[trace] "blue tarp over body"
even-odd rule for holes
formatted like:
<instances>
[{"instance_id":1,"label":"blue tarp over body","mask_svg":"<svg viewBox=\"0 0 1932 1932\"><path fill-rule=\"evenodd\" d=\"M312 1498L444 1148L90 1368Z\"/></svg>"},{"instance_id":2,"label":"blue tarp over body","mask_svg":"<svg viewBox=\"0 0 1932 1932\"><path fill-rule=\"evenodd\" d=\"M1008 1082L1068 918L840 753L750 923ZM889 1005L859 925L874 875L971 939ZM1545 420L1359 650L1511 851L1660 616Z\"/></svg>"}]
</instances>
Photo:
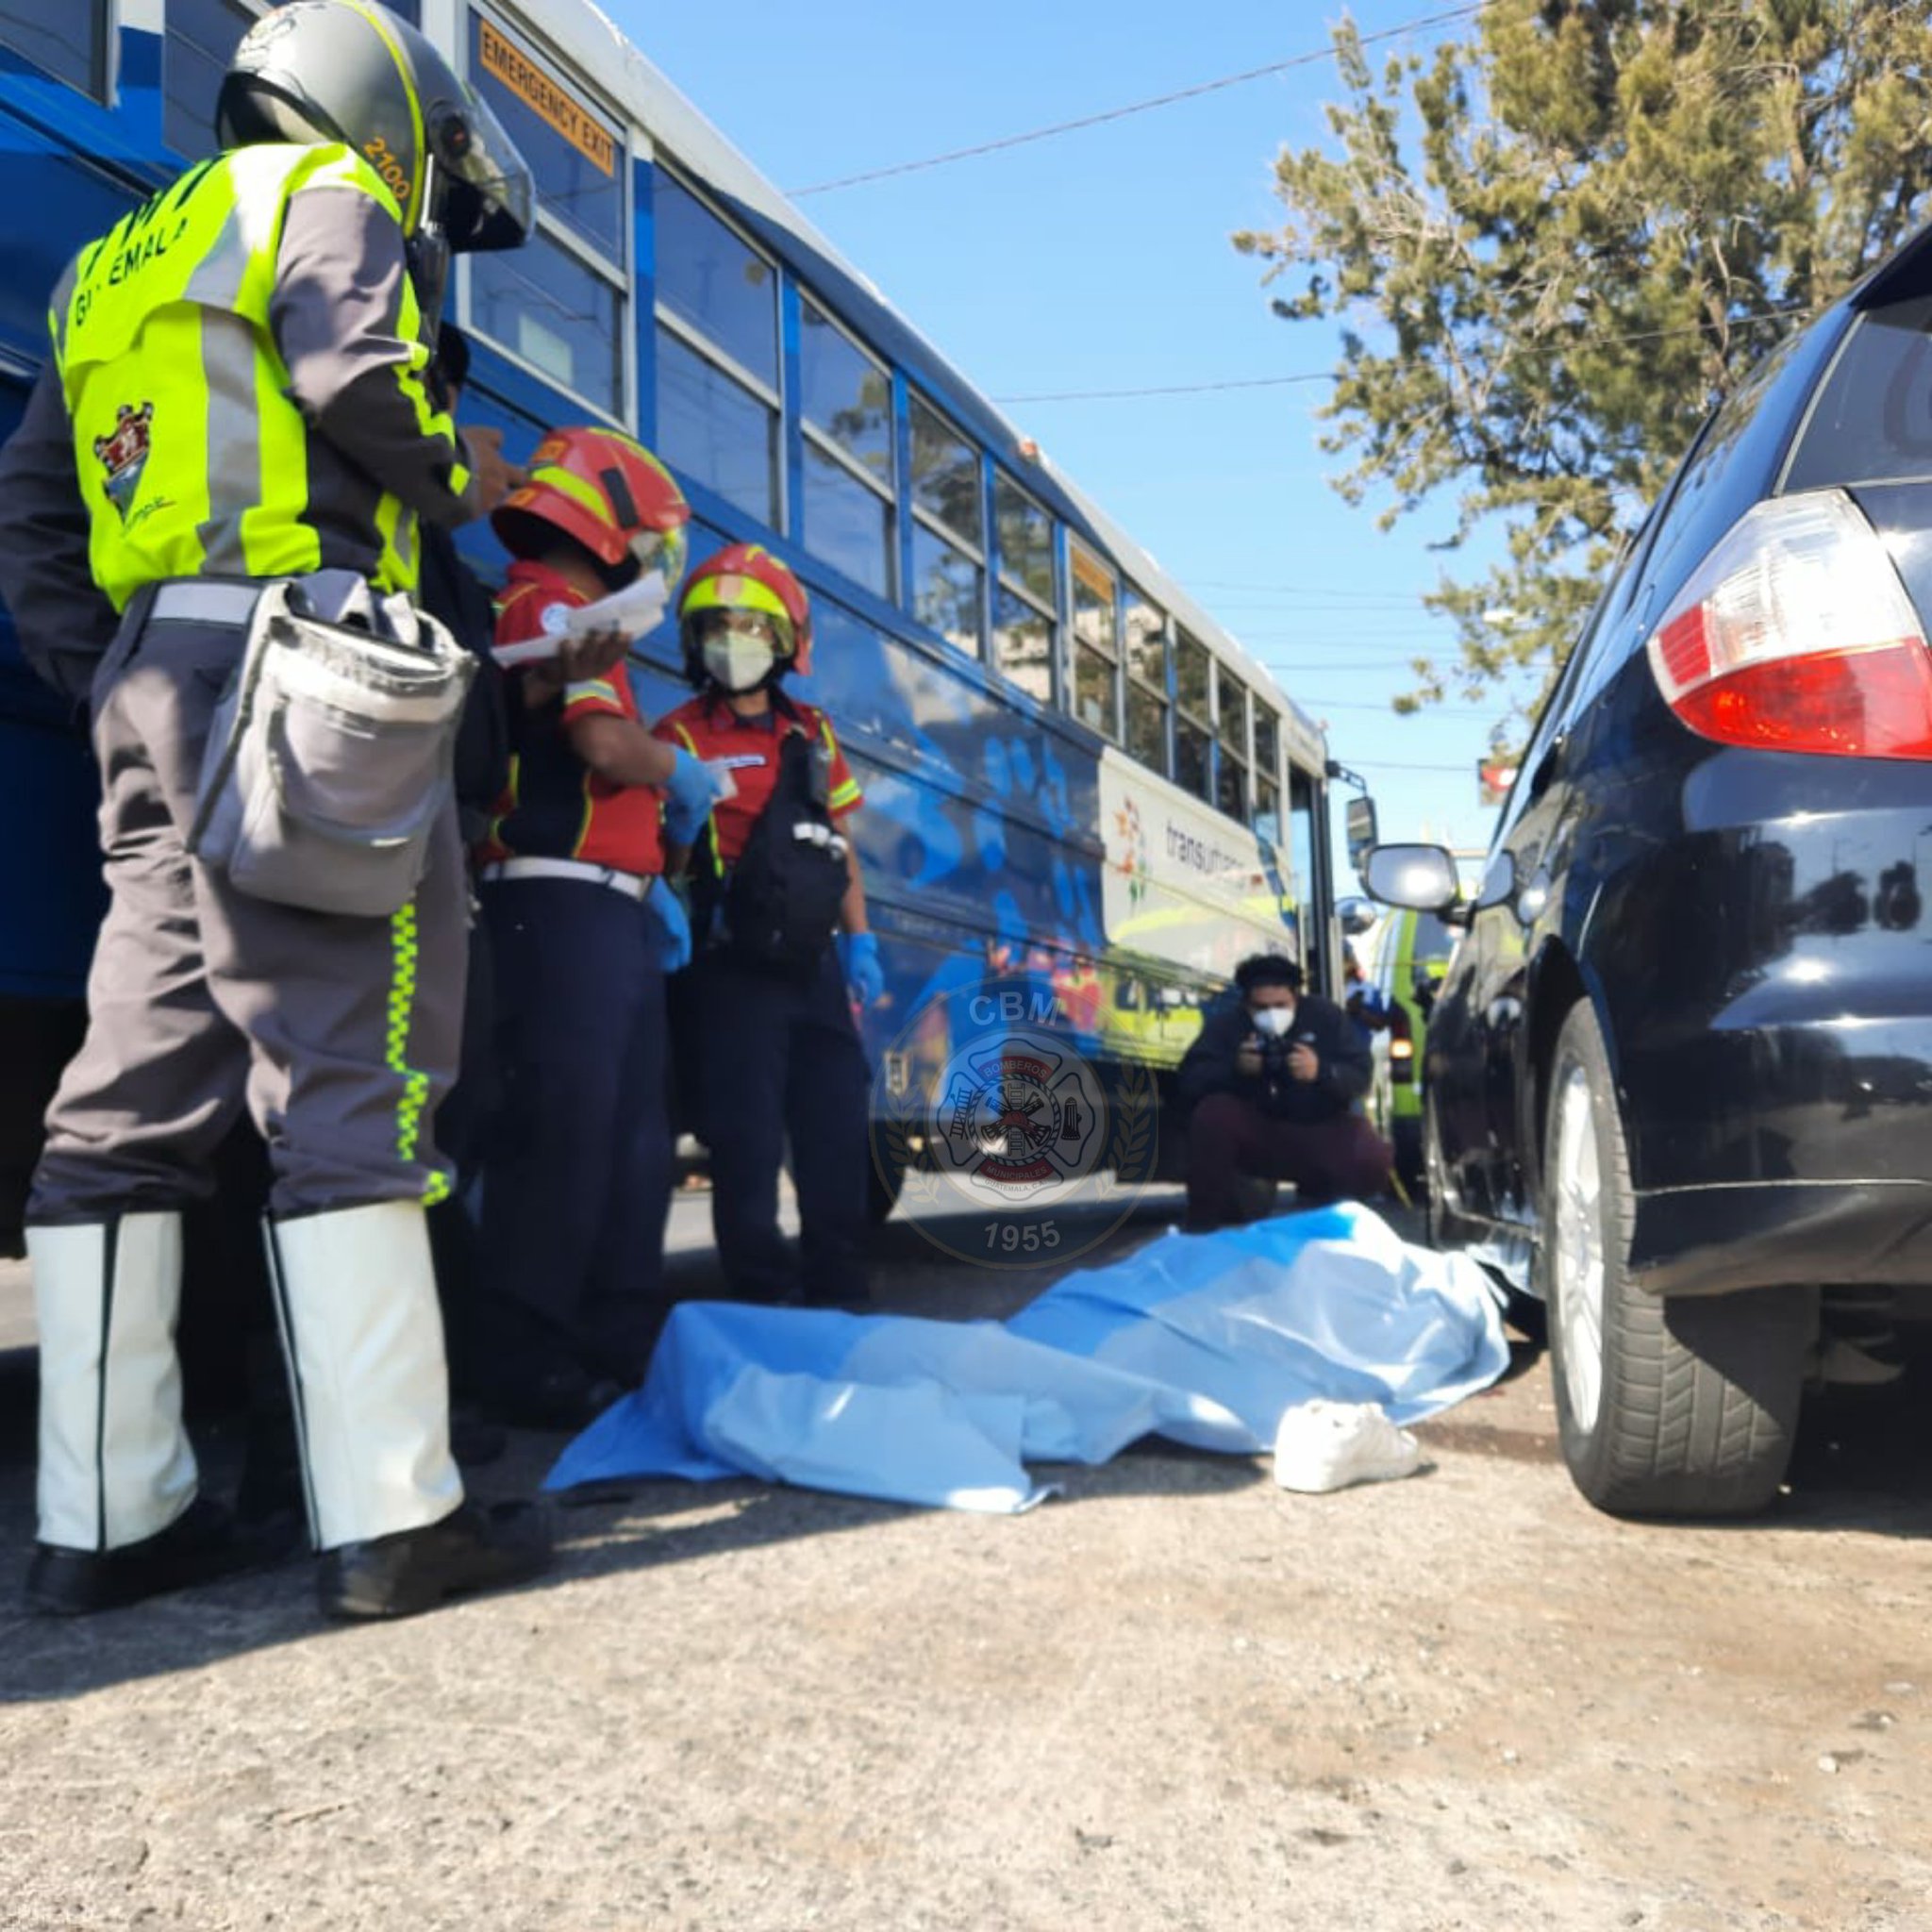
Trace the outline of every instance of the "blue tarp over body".
<instances>
[{"instance_id":1,"label":"blue tarp over body","mask_svg":"<svg viewBox=\"0 0 1932 1932\"><path fill-rule=\"evenodd\" d=\"M1381 1404L1398 1424L1431 1415L1494 1381L1509 1360L1496 1292L1474 1261L1405 1244L1368 1208L1345 1204L1208 1236L1164 1235L1118 1264L1070 1274L1008 1323L959 1323L714 1303L684 1303L670 1315L643 1387L604 1415L567 1447L545 1484L553 1491L620 1477L677 1476L699 1480L739 1474L882 1499L993 1512L1019 1511L1051 1491L1026 1465L1101 1462L1150 1432L1195 1447L1248 1456L1272 1447L1284 1411L1312 1398Z\"/></svg>"}]
</instances>

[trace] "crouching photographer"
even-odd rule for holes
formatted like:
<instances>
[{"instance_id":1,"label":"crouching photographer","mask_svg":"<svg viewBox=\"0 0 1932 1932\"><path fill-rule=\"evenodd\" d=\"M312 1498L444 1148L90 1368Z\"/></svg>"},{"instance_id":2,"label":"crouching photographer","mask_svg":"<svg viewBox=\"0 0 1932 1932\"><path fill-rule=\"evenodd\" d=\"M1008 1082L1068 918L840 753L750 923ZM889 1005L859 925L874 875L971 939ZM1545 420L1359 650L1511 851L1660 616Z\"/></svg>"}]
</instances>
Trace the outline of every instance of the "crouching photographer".
<instances>
[{"instance_id":1,"label":"crouching photographer","mask_svg":"<svg viewBox=\"0 0 1932 1932\"><path fill-rule=\"evenodd\" d=\"M1238 997L1210 1009L1178 1073L1178 1098L1188 1110L1188 1228L1201 1233L1243 1221L1242 1182L1251 1176L1293 1182L1300 1206L1317 1205L1345 1197L1371 1198L1384 1191L1392 1151L1353 1107L1371 1084L1372 1058L1347 1015L1332 1002L1303 993L1300 965L1280 955L1257 955L1241 961L1235 974Z\"/></svg>"}]
</instances>

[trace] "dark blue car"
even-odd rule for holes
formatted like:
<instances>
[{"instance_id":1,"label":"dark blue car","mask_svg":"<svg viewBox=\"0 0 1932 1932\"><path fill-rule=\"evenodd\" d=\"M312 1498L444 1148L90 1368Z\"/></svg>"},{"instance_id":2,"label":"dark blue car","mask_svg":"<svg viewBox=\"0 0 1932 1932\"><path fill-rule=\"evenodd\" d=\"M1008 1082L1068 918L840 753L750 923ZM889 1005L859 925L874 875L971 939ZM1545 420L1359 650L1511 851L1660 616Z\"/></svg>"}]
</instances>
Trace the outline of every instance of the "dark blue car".
<instances>
[{"instance_id":1,"label":"dark blue car","mask_svg":"<svg viewBox=\"0 0 1932 1932\"><path fill-rule=\"evenodd\" d=\"M1922 874L1932 849L1932 230L1924 231L1769 358L1709 420L1609 579L1532 734L1501 821L1428 1030L1424 1134L1435 1231L1546 1304L1563 1450L1581 1492L1613 1513L1668 1516L1745 1513L1771 1499L1788 1463L1803 1387L1825 1350L1874 1380L1889 1366L1870 1350L1835 1347L1848 1326L1932 1312L1932 937ZM1435 848L1379 846L1367 858L1365 883L1382 899L1443 911L1455 897L1455 869Z\"/></svg>"}]
</instances>

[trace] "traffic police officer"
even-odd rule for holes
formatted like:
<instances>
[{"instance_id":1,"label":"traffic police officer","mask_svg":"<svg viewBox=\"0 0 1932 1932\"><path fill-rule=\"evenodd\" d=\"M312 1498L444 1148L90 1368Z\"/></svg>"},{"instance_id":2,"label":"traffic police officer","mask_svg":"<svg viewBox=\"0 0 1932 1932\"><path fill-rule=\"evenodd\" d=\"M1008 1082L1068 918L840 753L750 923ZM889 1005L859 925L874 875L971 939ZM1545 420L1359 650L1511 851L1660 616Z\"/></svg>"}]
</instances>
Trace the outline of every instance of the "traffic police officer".
<instances>
[{"instance_id":1,"label":"traffic police officer","mask_svg":"<svg viewBox=\"0 0 1932 1932\"><path fill-rule=\"evenodd\" d=\"M711 798L711 780L694 758L650 735L622 665L556 689L549 660L511 673L525 688L511 708L512 774L480 855L481 895L497 976L501 1109L487 1138L482 1190L483 1339L478 1368L483 1391L502 1419L533 1426L577 1427L641 1374L660 1307L658 1280L671 1183L663 972L689 949L682 910L661 882L664 787L683 840L693 837ZM667 470L632 439L613 430L580 426L548 435L531 457L527 481L492 515L492 526L515 558L497 610L498 652L553 637L559 616L660 573L666 601L681 576L690 508Z\"/></svg>"},{"instance_id":2,"label":"traffic police officer","mask_svg":"<svg viewBox=\"0 0 1932 1932\"><path fill-rule=\"evenodd\" d=\"M489 1515L466 1503L447 1439L446 1370L423 1208L446 1183L429 1140L434 1104L452 1074L460 1022L464 903L455 811L445 796L417 893L391 919L306 910L251 896L189 847L205 748L263 587L335 568L387 594L414 587L417 522L461 523L474 509L462 446L423 383L450 249L516 245L531 222L528 171L499 125L424 38L370 0L296 0L259 20L239 46L217 101L222 152L184 175L77 255L50 303L53 358L0 465L0 585L33 655L75 687L85 671L69 640L99 636L101 596L122 617L90 681L109 905L90 975L90 1030L55 1099L27 1217L41 1343L39 1542L27 1581L32 1607L69 1613L129 1601L230 1568L237 1553L223 1514L203 1498L182 1418L175 1342L182 1203L206 1191L208 1158L245 1103L271 1148L270 1243L325 1612L396 1615L532 1573L548 1554L536 1518Z\"/></svg>"},{"instance_id":3,"label":"traffic police officer","mask_svg":"<svg viewBox=\"0 0 1932 1932\"><path fill-rule=\"evenodd\" d=\"M692 1049L700 1128L710 1154L714 1230L720 1257L735 1294L755 1301L824 1303L858 1302L866 1295L868 1070L852 1008L876 1002L884 989L876 941L870 932L857 852L848 840L839 945L827 945L810 976L797 980L759 971L737 961L701 919L692 971L698 1024ZM822 760L829 816L846 834L862 795L824 714L783 691L786 673L810 674L811 630L808 594L791 571L760 545L740 544L717 553L694 570L679 606L685 668L698 693L659 721L658 734L728 774L733 793L715 805L704 838L691 856L699 908L714 907L777 782L785 735L802 734ZM801 1221L802 1285L778 1225L777 1185L788 1139Z\"/></svg>"}]
</instances>

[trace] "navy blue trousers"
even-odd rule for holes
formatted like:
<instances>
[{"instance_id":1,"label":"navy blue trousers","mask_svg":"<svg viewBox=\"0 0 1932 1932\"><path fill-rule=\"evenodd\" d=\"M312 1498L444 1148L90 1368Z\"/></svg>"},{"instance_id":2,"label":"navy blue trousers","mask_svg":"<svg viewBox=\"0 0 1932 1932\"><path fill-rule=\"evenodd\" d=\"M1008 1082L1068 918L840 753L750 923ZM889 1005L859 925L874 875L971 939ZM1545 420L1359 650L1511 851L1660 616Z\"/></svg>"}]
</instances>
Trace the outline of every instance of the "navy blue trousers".
<instances>
[{"instance_id":1,"label":"navy blue trousers","mask_svg":"<svg viewBox=\"0 0 1932 1932\"><path fill-rule=\"evenodd\" d=\"M699 1028L694 1054L700 1131L710 1152L715 1240L731 1290L742 1299L769 1302L852 1303L866 1298L869 1071L852 1017L837 950L829 947L815 977L804 984L736 966L719 952L703 953L692 969ZM803 1237L795 1264L778 1224L778 1179L788 1140Z\"/></svg>"},{"instance_id":2,"label":"navy blue trousers","mask_svg":"<svg viewBox=\"0 0 1932 1932\"><path fill-rule=\"evenodd\" d=\"M653 921L644 905L591 881L538 879L484 883L481 891L495 971L500 1106L491 1127L483 1166L481 1219L486 1381L508 1393L571 1366L632 1384L641 1379L662 1311L662 1249L672 1176L663 979L655 957Z\"/></svg>"}]
</instances>

